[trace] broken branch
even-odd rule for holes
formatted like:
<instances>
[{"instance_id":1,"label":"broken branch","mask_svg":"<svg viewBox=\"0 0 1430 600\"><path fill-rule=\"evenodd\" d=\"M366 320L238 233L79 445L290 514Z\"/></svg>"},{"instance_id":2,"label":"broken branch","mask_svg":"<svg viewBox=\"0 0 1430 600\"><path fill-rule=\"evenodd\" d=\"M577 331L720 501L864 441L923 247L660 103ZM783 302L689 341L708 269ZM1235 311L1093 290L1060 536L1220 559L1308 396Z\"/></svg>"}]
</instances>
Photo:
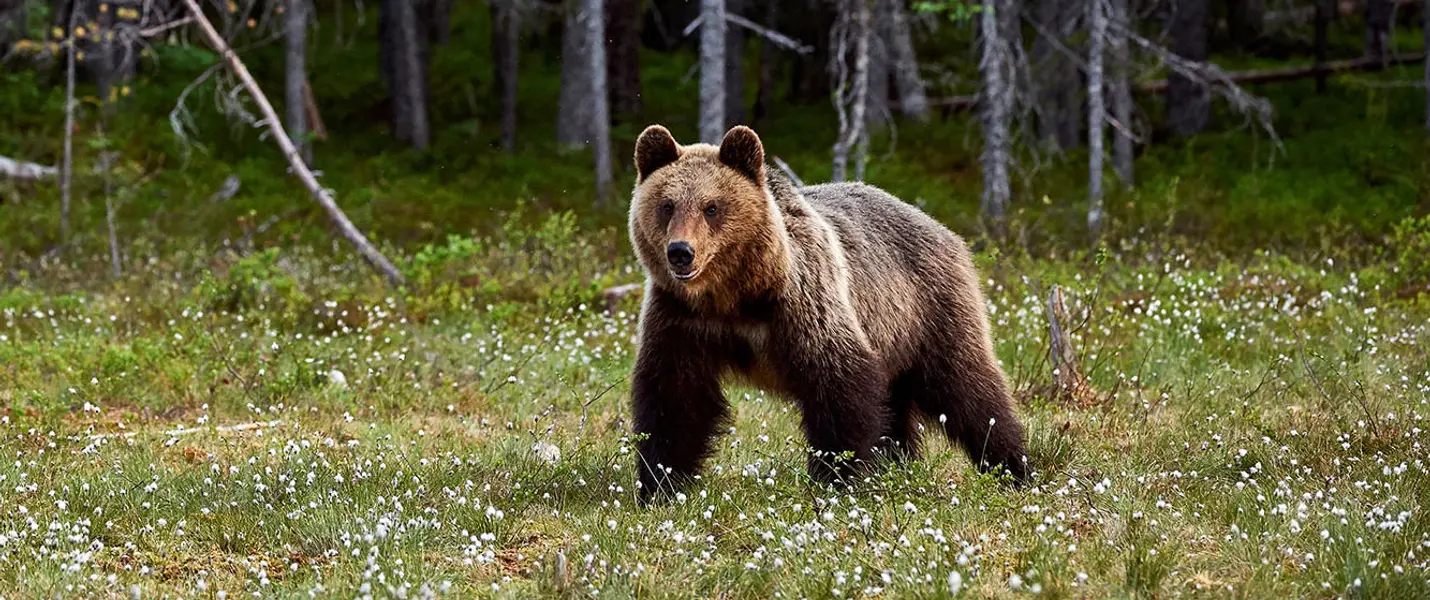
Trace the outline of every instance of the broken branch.
<instances>
[{"instance_id":1,"label":"broken branch","mask_svg":"<svg viewBox=\"0 0 1430 600\"><path fill-rule=\"evenodd\" d=\"M393 264L374 247L362 232L355 227L336 203L329 191L321 186L312 172L303 161L269 101L238 56L206 18L196 0L183 0L186 6L211 46L220 53L229 68L240 81L258 106L263 120L287 160L291 169L322 207L343 236L352 243L364 259L384 276L391 285L397 286L405 283L405 279Z\"/></svg>"}]
</instances>

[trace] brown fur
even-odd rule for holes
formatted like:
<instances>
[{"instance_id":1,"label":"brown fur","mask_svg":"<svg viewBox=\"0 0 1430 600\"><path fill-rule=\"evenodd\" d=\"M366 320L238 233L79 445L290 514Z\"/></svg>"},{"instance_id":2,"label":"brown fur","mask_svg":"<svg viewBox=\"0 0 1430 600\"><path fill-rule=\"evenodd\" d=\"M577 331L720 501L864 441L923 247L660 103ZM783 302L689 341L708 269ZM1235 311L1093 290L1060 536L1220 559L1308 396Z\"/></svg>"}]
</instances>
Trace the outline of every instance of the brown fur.
<instances>
[{"instance_id":1,"label":"brown fur","mask_svg":"<svg viewBox=\"0 0 1430 600\"><path fill-rule=\"evenodd\" d=\"M654 125L641 134L635 152L639 175L630 211L630 240L648 276L632 392L636 433L647 436L640 444L642 497L696 477L716 435L730 418L720 379L731 374L800 403L811 454L810 471L818 480L833 481L850 472L852 465L828 461L830 454L851 451L857 462L869 462L878 446L917 456L919 419L935 422L943 415L945 434L962 445L981 468L1004 468L1020 481L1026 473L1022 432L992 349L986 307L965 242L928 216L872 186L857 183L820 185L797 189L765 167L762 143L751 129L736 126L719 145L678 146L666 129ZM678 280L666 258L671 243L687 242L694 251L693 278Z\"/></svg>"}]
</instances>

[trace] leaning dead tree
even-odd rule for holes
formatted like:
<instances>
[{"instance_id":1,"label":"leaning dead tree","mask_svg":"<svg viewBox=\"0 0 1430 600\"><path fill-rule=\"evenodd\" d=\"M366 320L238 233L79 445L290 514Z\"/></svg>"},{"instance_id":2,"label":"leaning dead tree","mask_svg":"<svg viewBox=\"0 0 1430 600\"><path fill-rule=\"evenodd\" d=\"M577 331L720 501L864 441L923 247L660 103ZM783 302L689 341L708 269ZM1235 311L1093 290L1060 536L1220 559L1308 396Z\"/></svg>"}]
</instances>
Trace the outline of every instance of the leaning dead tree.
<instances>
[{"instance_id":1,"label":"leaning dead tree","mask_svg":"<svg viewBox=\"0 0 1430 600\"><path fill-rule=\"evenodd\" d=\"M182 0L199 27L205 39L221 56L226 65L247 91L257 105L261 115L261 124L268 128L294 173L309 191L327 214L342 236L355 246L360 255L392 285L401 285L406 281L396 267L374 247L364 234L355 227L336 203L330 192L322 187L305 163L282 124L274 108L236 53L203 14L197 0Z\"/></svg>"}]
</instances>

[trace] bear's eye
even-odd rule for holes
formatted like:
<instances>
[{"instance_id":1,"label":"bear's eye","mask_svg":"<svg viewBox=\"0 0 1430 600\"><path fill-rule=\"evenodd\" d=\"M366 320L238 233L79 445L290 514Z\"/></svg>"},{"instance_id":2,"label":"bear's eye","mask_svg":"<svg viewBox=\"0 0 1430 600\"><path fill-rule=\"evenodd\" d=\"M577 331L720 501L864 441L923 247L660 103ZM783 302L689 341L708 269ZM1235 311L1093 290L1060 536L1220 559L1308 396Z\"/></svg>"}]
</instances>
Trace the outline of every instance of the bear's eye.
<instances>
[{"instance_id":1,"label":"bear's eye","mask_svg":"<svg viewBox=\"0 0 1430 600\"><path fill-rule=\"evenodd\" d=\"M715 217L718 213L718 206L712 204L705 207L704 214L708 217Z\"/></svg>"},{"instance_id":2,"label":"bear's eye","mask_svg":"<svg viewBox=\"0 0 1430 600\"><path fill-rule=\"evenodd\" d=\"M669 201L665 201L659 208L660 212L665 215L669 215L673 213L674 209L673 203Z\"/></svg>"}]
</instances>

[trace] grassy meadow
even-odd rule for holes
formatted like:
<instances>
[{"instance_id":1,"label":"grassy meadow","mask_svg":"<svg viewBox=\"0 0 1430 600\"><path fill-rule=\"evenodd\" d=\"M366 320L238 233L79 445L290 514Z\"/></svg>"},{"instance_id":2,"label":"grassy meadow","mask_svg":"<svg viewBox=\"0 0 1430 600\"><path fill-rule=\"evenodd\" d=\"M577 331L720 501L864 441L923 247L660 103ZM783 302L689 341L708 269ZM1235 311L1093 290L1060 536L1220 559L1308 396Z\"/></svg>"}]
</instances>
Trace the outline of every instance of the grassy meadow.
<instances>
[{"instance_id":1,"label":"grassy meadow","mask_svg":"<svg viewBox=\"0 0 1430 600\"><path fill-rule=\"evenodd\" d=\"M601 290L642 279L624 235L625 199L593 209L589 154L559 150L551 141L560 63L538 51L523 59L521 142L515 155L498 151L484 8L456 13L452 44L433 51L435 144L424 156L394 148L375 122L375 35L315 41L313 85L334 139L315 146L324 184L410 278L406 289L388 289L330 231L321 212L285 174L270 140L214 111L228 87L200 86L190 100L184 141L169 128L174 99L215 57L192 47L159 45L130 98L103 122L89 107L79 117L74 239L60 242L55 187L0 183L0 598L567 597L636 598L1430 598L1430 188L1422 90L1381 83L1418 77L1420 66L1336 78L1323 96L1307 81L1256 88L1277 103L1277 141L1217 108L1221 130L1187 141L1159 141L1138 158L1138 186L1112 192L1108 240L1092 249L1082 233L1086 155L1022 151L1009 243L991 244L978 237L978 130L964 114L879 134L868 177L974 240L999 352L1029 432L1033 485L1015 491L977 473L962 454L932 435L923 461L888 467L844 493L808 482L794 406L754 390L727 388L738 415L701 481L682 496L650 507L637 507L628 402L639 294L607 304ZM63 95L42 71L0 71L0 154L55 162ZM629 147L645 121L667 122L683 141L693 135L697 82L686 78L693 54L646 56L642 82L652 91L645 120L616 128L622 182L630 182ZM768 148L812 182L827 177L834 118L826 106L780 106L759 128ZM1089 387L1071 397L1050 386L1048 299L1054 285L1066 292L1072 339ZM101 151L121 152L111 183L124 272L111 276L105 236L105 182L90 169ZM244 55L266 86L279 90L279 47ZM232 200L208 200L230 174L243 182ZM1354 45L1357 32L1336 30L1337 48Z\"/></svg>"}]
</instances>

